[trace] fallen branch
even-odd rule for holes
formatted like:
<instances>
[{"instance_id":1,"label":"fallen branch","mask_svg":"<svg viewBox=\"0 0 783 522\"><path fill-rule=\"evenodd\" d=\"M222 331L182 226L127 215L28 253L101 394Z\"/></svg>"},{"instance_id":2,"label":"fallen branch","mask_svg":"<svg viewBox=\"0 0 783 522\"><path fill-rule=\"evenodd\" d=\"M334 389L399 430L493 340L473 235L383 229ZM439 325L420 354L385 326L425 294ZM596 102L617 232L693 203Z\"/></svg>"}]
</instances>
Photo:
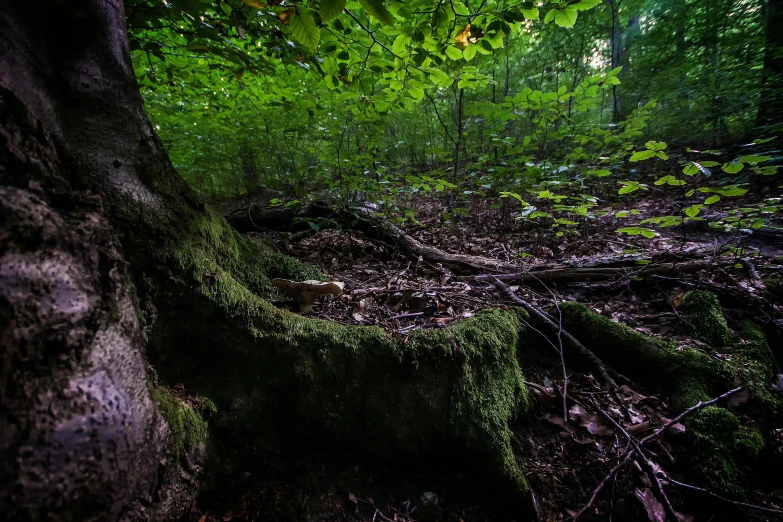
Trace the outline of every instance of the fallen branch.
<instances>
[{"instance_id":1,"label":"fallen branch","mask_svg":"<svg viewBox=\"0 0 783 522\"><path fill-rule=\"evenodd\" d=\"M662 471L657 473L666 481L679 487L704 493L712 497L731 504L741 507L779 515L783 514L783 510L765 507L757 505L736 501L717 494L705 488L698 487L675 480L663 472Z\"/></svg>"},{"instance_id":2,"label":"fallen branch","mask_svg":"<svg viewBox=\"0 0 783 522\"><path fill-rule=\"evenodd\" d=\"M708 406L712 405L737 393L742 390L745 386L740 386L706 402L701 401L695 405L689 408L662 426L657 430L640 441L639 443L643 445L659 437L665 430L681 421L686 417Z\"/></svg>"},{"instance_id":3,"label":"fallen branch","mask_svg":"<svg viewBox=\"0 0 783 522\"><path fill-rule=\"evenodd\" d=\"M638 268L623 267L583 268L566 267L501 274L483 274L457 277L457 281L492 281L492 277L505 282L511 282L526 283L534 280L549 281L577 281L600 280L641 277L655 275L690 273L709 268L709 262L704 260L696 260L685 262L670 262L646 265Z\"/></svg>"},{"instance_id":4,"label":"fallen branch","mask_svg":"<svg viewBox=\"0 0 783 522\"><path fill-rule=\"evenodd\" d=\"M607 414L603 412L603 416L607 418L628 437L629 443L623 456L618 464L613 467L595 489L587 503L571 518L574 522L587 511L595 502L600 493L612 477L629 462L637 453L653 473L652 467L642 453L641 446L658 438L667 429L690 415L731 396L742 390L742 385L706 402L702 401L684 411L676 417L665 424L653 433L635 443L635 439L627 431L623 429ZM653 482L666 502L664 506L668 514L678 521L678 517L665 494L661 484L657 476L653 476ZM602 411L594 402L594 405L598 411ZM675 482L667 477L667 481ZM760 508L764 510L769 508Z\"/></svg>"},{"instance_id":5,"label":"fallen branch","mask_svg":"<svg viewBox=\"0 0 783 522\"><path fill-rule=\"evenodd\" d=\"M504 283L497 278L490 275L489 281L493 283L503 295L515 303L523 307L536 321L545 325L554 332L559 332L564 339L584 357L591 362L603 380L608 383L614 388L618 388L617 384L609 374L606 366L600 358L593 352L587 348L568 332L556 324L545 314L537 308L519 297Z\"/></svg>"}]
</instances>

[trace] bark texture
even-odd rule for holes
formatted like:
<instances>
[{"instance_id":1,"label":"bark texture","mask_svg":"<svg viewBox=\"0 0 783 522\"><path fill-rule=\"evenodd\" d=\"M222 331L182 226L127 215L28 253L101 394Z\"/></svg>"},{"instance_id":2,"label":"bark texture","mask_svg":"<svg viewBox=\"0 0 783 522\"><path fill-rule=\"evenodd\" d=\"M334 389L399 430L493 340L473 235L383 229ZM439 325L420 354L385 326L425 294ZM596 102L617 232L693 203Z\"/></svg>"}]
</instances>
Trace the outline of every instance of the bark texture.
<instances>
[{"instance_id":1,"label":"bark texture","mask_svg":"<svg viewBox=\"0 0 783 522\"><path fill-rule=\"evenodd\" d=\"M134 293L114 227L102 204L128 197L161 208L161 199L141 183L139 172L160 166L165 153L149 127L130 67L122 2L96 0L70 3L49 2L41 6L13 0L0 5L0 206L3 226L0 235L0 356L0 512L10 520L164 520L180 512L194 494L197 466L181 466L171 444L172 432L152 401L143 349L143 334L134 304Z\"/></svg>"}]
</instances>

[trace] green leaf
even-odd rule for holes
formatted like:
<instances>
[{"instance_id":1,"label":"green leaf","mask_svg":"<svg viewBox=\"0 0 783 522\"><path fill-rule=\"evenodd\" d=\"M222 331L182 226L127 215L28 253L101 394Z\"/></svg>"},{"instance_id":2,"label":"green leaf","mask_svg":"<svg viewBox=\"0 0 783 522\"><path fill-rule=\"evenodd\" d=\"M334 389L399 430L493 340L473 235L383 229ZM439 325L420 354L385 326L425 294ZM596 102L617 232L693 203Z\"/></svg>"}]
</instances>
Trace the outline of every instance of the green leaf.
<instances>
[{"instance_id":1,"label":"green leaf","mask_svg":"<svg viewBox=\"0 0 783 522\"><path fill-rule=\"evenodd\" d=\"M320 31L311 13L307 8L302 7L298 7L291 13L289 25L292 36L300 43L313 50L317 48L320 38Z\"/></svg>"},{"instance_id":2,"label":"green leaf","mask_svg":"<svg viewBox=\"0 0 783 522\"><path fill-rule=\"evenodd\" d=\"M375 18L384 25L393 25L394 21L393 17L383 4L382 0L359 0L359 2L362 7L367 13Z\"/></svg>"},{"instance_id":3,"label":"green leaf","mask_svg":"<svg viewBox=\"0 0 783 522\"><path fill-rule=\"evenodd\" d=\"M424 90L421 88L415 87L411 87L408 91L410 95L414 98L418 100L421 100L424 96Z\"/></svg>"},{"instance_id":4,"label":"green leaf","mask_svg":"<svg viewBox=\"0 0 783 522\"><path fill-rule=\"evenodd\" d=\"M722 169L725 173L730 174L735 174L739 172L744 169L744 163L734 162L732 163L726 163L722 165Z\"/></svg>"},{"instance_id":5,"label":"green leaf","mask_svg":"<svg viewBox=\"0 0 783 522\"><path fill-rule=\"evenodd\" d=\"M617 232L624 233L630 235L641 235L647 238L653 238L657 236L656 232L648 228L640 227L623 227L625 228L618 229Z\"/></svg>"},{"instance_id":6,"label":"green leaf","mask_svg":"<svg viewBox=\"0 0 783 522\"><path fill-rule=\"evenodd\" d=\"M533 7L535 8L527 9L523 9L525 8L520 9L520 10L526 19L529 20L533 21L538 20L539 16L539 12L538 8Z\"/></svg>"},{"instance_id":7,"label":"green leaf","mask_svg":"<svg viewBox=\"0 0 783 522\"><path fill-rule=\"evenodd\" d=\"M690 162L683 168L683 172L685 175L692 176L698 173L699 169L694 162Z\"/></svg>"},{"instance_id":8,"label":"green leaf","mask_svg":"<svg viewBox=\"0 0 783 522\"><path fill-rule=\"evenodd\" d=\"M446 47L445 52L446 56L452 60L461 60L463 57L463 52L458 49L454 46L450 45Z\"/></svg>"},{"instance_id":9,"label":"green leaf","mask_svg":"<svg viewBox=\"0 0 783 522\"><path fill-rule=\"evenodd\" d=\"M601 0L580 0L578 3L568 6L579 11L587 10L592 8L596 6L601 3Z\"/></svg>"},{"instance_id":10,"label":"green leaf","mask_svg":"<svg viewBox=\"0 0 783 522\"><path fill-rule=\"evenodd\" d=\"M773 158L769 156L747 155L749 156L744 156L740 158L740 161L746 163L758 163L767 161Z\"/></svg>"},{"instance_id":11,"label":"green leaf","mask_svg":"<svg viewBox=\"0 0 783 522\"><path fill-rule=\"evenodd\" d=\"M477 46L474 44L470 44L472 45L468 45L468 47L463 50L463 56L466 61L468 61L472 60L475 56L477 51Z\"/></svg>"},{"instance_id":12,"label":"green leaf","mask_svg":"<svg viewBox=\"0 0 783 522\"><path fill-rule=\"evenodd\" d=\"M452 5L455 13L458 15L466 16L470 15L470 11L465 4L459 1L455 1Z\"/></svg>"},{"instance_id":13,"label":"green leaf","mask_svg":"<svg viewBox=\"0 0 783 522\"><path fill-rule=\"evenodd\" d=\"M646 160L655 156L655 150L644 150L636 152L631 156L629 161L636 162Z\"/></svg>"},{"instance_id":14,"label":"green leaf","mask_svg":"<svg viewBox=\"0 0 783 522\"><path fill-rule=\"evenodd\" d=\"M392 46L392 50L395 55L399 57L404 57L408 55L407 48L411 38L403 34L399 34L395 39Z\"/></svg>"},{"instance_id":15,"label":"green leaf","mask_svg":"<svg viewBox=\"0 0 783 522\"><path fill-rule=\"evenodd\" d=\"M717 202L721 199L721 196L717 195L713 195L713 196L708 197L704 202L705 205L709 205L713 204Z\"/></svg>"},{"instance_id":16,"label":"green leaf","mask_svg":"<svg viewBox=\"0 0 783 522\"><path fill-rule=\"evenodd\" d=\"M430 80L437 84L439 86L444 88L449 86L453 83L454 79L450 77L447 73L439 69L430 69Z\"/></svg>"},{"instance_id":17,"label":"green leaf","mask_svg":"<svg viewBox=\"0 0 783 522\"><path fill-rule=\"evenodd\" d=\"M564 8L559 8L554 10L555 12L554 18L555 24L561 27L573 27L578 17L578 13L576 9L569 7Z\"/></svg>"},{"instance_id":18,"label":"green leaf","mask_svg":"<svg viewBox=\"0 0 783 522\"><path fill-rule=\"evenodd\" d=\"M601 169L597 170L593 170L587 171L587 175L592 175L598 177L605 177L611 175L611 171L604 169Z\"/></svg>"},{"instance_id":19,"label":"green leaf","mask_svg":"<svg viewBox=\"0 0 783 522\"><path fill-rule=\"evenodd\" d=\"M321 0L319 8L319 13L323 21L326 22L330 21L338 17L344 11L347 0Z\"/></svg>"}]
</instances>

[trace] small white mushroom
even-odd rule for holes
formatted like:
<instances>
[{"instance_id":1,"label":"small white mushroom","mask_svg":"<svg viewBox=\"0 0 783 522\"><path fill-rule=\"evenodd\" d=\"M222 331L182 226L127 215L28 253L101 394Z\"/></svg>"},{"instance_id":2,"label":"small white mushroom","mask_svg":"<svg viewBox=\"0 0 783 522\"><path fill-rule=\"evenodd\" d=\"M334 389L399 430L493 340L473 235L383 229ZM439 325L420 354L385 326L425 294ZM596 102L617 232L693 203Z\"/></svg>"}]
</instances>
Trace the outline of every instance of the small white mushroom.
<instances>
[{"instance_id":1,"label":"small white mushroom","mask_svg":"<svg viewBox=\"0 0 783 522\"><path fill-rule=\"evenodd\" d=\"M294 297L298 303L300 313L307 313L311 311L314 303L317 298L322 295L338 295L342 293L344 286L344 282L324 282L312 280L299 282L290 280L277 278L272 281L273 286L285 293Z\"/></svg>"}]
</instances>

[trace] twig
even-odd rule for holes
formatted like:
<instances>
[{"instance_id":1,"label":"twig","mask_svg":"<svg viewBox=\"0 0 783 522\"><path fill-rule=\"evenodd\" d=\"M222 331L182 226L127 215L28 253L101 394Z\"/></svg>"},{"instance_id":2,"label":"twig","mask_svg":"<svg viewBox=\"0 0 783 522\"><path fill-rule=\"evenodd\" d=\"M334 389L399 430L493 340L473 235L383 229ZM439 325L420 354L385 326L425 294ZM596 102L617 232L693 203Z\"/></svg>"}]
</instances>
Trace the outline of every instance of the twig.
<instances>
[{"instance_id":1,"label":"twig","mask_svg":"<svg viewBox=\"0 0 783 522\"><path fill-rule=\"evenodd\" d=\"M540 310L517 296L511 290L507 285L492 275L488 275L489 280L508 298L515 303L523 307L537 320L545 324L554 331L559 331L569 344L580 352L580 354L592 362L602 379L614 388L619 388L613 378L609 376L606 366L596 354L587 348L574 337L564 329L560 330L560 328Z\"/></svg>"},{"instance_id":2,"label":"twig","mask_svg":"<svg viewBox=\"0 0 783 522\"><path fill-rule=\"evenodd\" d=\"M659 474L668 482L680 487L704 493L722 501L738 506L750 509L777 514L783 514L783 510L768 508L762 506L736 501L719 495L707 489L677 481L673 479L661 471Z\"/></svg>"},{"instance_id":3,"label":"twig","mask_svg":"<svg viewBox=\"0 0 783 522\"><path fill-rule=\"evenodd\" d=\"M633 454L629 448L620 462L612 468L593 492L588 502L573 516L572 520L575 521L587 511L595 502L599 494L613 476L629 463Z\"/></svg>"},{"instance_id":4,"label":"twig","mask_svg":"<svg viewBox=\"0 0 783 522\"><path fill-rule=\"evenodd\" d=\"M706 407L714 404L737 393L743 389L743 386L739 386L709 401L705 402L701 401L695 405L689 408L662 426L657 430L640 441L640 444L643 445L659 437L666 429L679 422L686 417Z\"/></svg>"},{"instance_id":5,"label":"twig","mask_svg":"<svg viewBox=\"0 0 783 522\"><path fill-rule=\"evenodd\" d=\"M658 438L665 430L684 419L686 417L708 406L712 405L741 391L744 387L740 386L706 402L701 401L662 426L653 433L642 439L638 443L639 451L638 453L644 462L645 467L652 467L640 451L640 447L653 440ZM629 462L636 452L636 448L635 439L623 429L619 428L629 439L629 445L626 449L626 451L620 462L611 469L594 491L587 503L573 516L572 520L575 521L587 511L595 502L599 494L613 476ZM657 477L653 477L655 483L657 480L656 489L660 486L659 493L665 501L665 506L668 513L671 506L671 511L670 516L674 516L674 520L678 520L677 516L671 513L675 513L668 498L663 490ZM596 406L597 410L606 416L614 425L619 426L611 417Z\"/></svg>"},{"instance_id":6,"label":"twig","mask_svg":"<svg viewBox=\"0 0 783 522\"><path fill-rule=\"evenodd\" d=\"M398 319L409 318L421 317L425 315L425 312L419 312L415 313L409 313L397 315L390 318L392 320Z\"/></svg>"}]
</instances>

